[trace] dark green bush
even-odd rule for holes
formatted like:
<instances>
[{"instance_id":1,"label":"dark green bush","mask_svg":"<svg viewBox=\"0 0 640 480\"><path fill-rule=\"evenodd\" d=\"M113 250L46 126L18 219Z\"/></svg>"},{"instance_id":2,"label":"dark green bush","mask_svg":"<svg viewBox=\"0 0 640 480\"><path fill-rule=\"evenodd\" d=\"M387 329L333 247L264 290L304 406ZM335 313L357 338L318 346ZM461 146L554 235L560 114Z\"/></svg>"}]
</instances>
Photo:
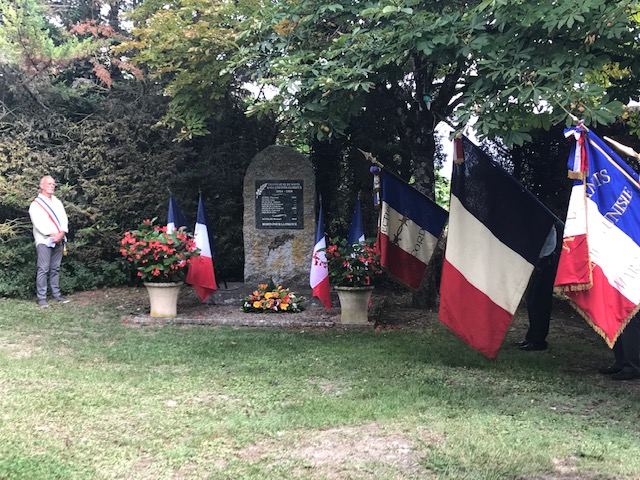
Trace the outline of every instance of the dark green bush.
<instances>
[{"instance_id":1,"label":"dark green bush","mask_svg":"<svg viewBox=\"0 0 640 480\"><path fill-rule=\"evenodd\" d=\"M71 255L63 259L60 282L62 293L84 290L90 290L98 288L120 286L128 283L130 276L130 266L122 261L109 261L98 259L89 263L84 263L74 259Z\"/></svg>"},{"instance_id":2,"label":"dark green bush","mask_svg":"<svg viewBox=\"0 0 640 480\"><path fill-rule=\"evenodd\" d=\"M0 250L0 297L28 298L35 296L36 256L36 252L32 237L25 235L20 235L4 241ZM113 260L95 259L91 261L80 260L77 255L71 251L63 260L60 277L61 290L66 294L76 291L124 285L131 279L130 266L124 261L120 259Z\"/></svg>"},{"instance_id":3,"label":"dark green bush","mask_svg":"<svg viewBox=\"0 0 640 480\"><path fill-rule=\"evenodd\" d=\"M11 297L26 298L35 295L36 254L33 239L24 235L13 237L2 242L0 249L0 297Z\"/></svg>"}]
</instances>

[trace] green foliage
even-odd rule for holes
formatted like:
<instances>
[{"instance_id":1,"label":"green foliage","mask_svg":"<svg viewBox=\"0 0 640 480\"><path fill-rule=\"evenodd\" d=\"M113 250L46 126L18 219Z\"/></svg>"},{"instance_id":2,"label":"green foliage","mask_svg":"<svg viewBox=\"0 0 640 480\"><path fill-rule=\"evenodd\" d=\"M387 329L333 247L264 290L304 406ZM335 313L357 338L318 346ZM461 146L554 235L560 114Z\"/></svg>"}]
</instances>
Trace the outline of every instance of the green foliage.
<instances>
[{"instance_id":1,"label":"green foliage","mask_svg":"<svg viewBox=\"0 0 640 480\"><path fill-rule=\"evenodd\" d=\"M6 64L18 66L33 76L48 71L54 71L78 58L86 56L95 50L96 46L91 38L81 40L65 33L50 22L46 6L40 0L0 0L0 11L2 15L0 22L0 64ZM56 38L52 35L52 31L56 32Z\"/></svg>"},{"instance_id":2,"label":"green foliage","mask_svg":"<svg viewBox=\"0 0 640 480\"><path fill-rule=\"evenodd\" d=\"M211 118L219 118L221 102L230 97L229 87L233 80L230 74L224 71L224 61L235 48L235 37L237 33L238 17L243 14L243 8L230 2L211 2L207 0L173 0L165 3L151 0L141 4L130 17L134 24L132 34L136 39L113 49L115 53L135 52L134 61L149 68L153 78L163 82L165 94L171 98L167 113L159 123L174 129L178 140L185 140L210 133L206 122Z\"/></svg>"},{"instance_id":3,"label":"green foliage","mask_svg":"<svg viewBox=\"0 0 640 480\"><path fill-rule=\"evenodd\" d=\"M463 105L457 110L463 124L474 115L479 117L478 129L483 135L498 135L509 145L531 140L527 130L572 122L567 112L585 120L591 126L611 123L622 111L623 102L638 94L637 23L630 16L629 7L636 2L605 2L592 0L559 2L544 8L532 2L507 2L485 1L472 13L484 19L476 38L485 39L484 46L470 50L477 62L477 79L468 83L469 88L461 100ZM614 87L618 84L625 85L624 92ZM603 83L602 74L608 78Z\"/></svg>"},{"instance_id":4,"label":"green foliage","mask_svg":"<svg viewBox=\"0 0 640 480\"><path fill-rule=\"evenodd\" d=\"M157 216L158 211L165 208L167 187L179 164L189 155L189 150L172 142L169 132L151 129L160 106L151 96L139 97L135 91L125 89L113 93L109 100L103 99L90 116L79 122L67 117L46 113L30 118L26 112L7 129L0 131L0 171L1 175L0 190L3 205L24 216L32 198L37 192L37 184L42 175L50 173L56 178L60 187L56 194L65 202L74 232L80 232L82 244L91 248L91 255L102 249L98 257L107 249L115 253L114 246L123 226L139 222L145 217Z\"/></svg>"},{"instance_id":5,"label":"green foliage","mask_svg":"<svg viewBox=\"0 0 640 480\"><path fill-rule=\"evenodd\" d=\"M0 249L0 297L12 297L25 298L35 294L36 252L33 239L25 235L20 236L4 237Z\"/></svg>"},{"instance_id":6,"label":"green foliage","mask_svg":"<svg viewBox=\"0 0 640 480\"><path fill-rule=\"evenodd\" d=\"M36 252L31 233L2 238L0 252L0 297L28 298L35 295ZM84 261L73 242L69 246L69 254L62 260L60 284L62 292L67 294L75 291L117 286L125 284L129 279L129 270L127 265L122 262L96 258Z\"/></svg>"},{"instance_id":7,"label":"green foliage","mask_svg":"<svg viewBox=\"0 0 640 480\"><path fill-rule=\"evenodd\" d=\"M210 216L210 225L219 246L217 268L220 280L241 278L243 269L242 216L242 180L247 164L256 153L274 141L275 131L270 123L247 119L234 97L225 97L218 105L219 118L208 121L205 128L217 132L215 137L201 138L190 144L173 142L176 133L155 125L167 112L166 97L162 96L162 78L157 84L143 85L128 74L110 69L113 83L110 92L100 86L91 71L93 63L84 57L53 65L45 58L36 77L21 62L9 63L2 48L0 58L0 237L22 234L26 251L31 255L32 245L27 209L36 192L40 176L51 174L58 180L57 194L64 203L70 218L72 254L63 262L63 275L66 291L120 283L129 279L126 264L119 258L117 247L123 231L146 218L165 217L169 187L175 193L190 222L194 223L198 189L203 192ZM96 13L97 3L60 1L53 11L45 10L42 4L25 2L33 7L27 20L39 25L48 24L45 13L65 23L82 19L89 14L98 21L103 13ZM28 294L33 287L34 264L11 261L2 290L17 295ZM77 42L89 44L90 36L103 46L112 41L104 24L85 22L74 27ZM43 55L9 37L10 25L0 22L0 36L16 51L33 58ZM71 37L58 27L49 26L36 32L59 45ZM101 49L94 58L99 62L120 61ZM122 8L125 2L115 1L99 11L113 13ZM20 10L24 2L9 2L9 8ZM117 25L116 19L110 18L110 25Z\"/></svg>"},{"instance_id":8,"label":"green foliage","mask_svg":"<svg viewBox=\"0 0 640 480\"><path fill-rule=\"evenodd\" d=\"M473 117L478 117L477 127L483 135L501 137L506 144L520 144L531 139L528 130L565 122L567 110L585 119L589 124L610 123L630 94L638 94L637 23L630 15L634 2L570 1L545 5L529 2L448 2L428 3L406 0L390 4L385 1L354 2L333 0L322 3L307 1L263 5L244 18L233 37L239 48L232 58L220 53L215 59L223 76L231 72L274 90L275 95L261 97L247 109L249 114L270 115L274 112L301 131L309 132L319 139L340 136L363 111L368 96L376 89L392 89L397 85L410 89L414 110L426 108L423 99L429 98L430 108L440 118L448 116L455 105L457 122L463 127ZM136 33L143 40L154 35L158 43L144 45L151 50L138 58L161 72L186 65L190 81L171 90L175 97L180 89L185 96L202 99L204 92L192 86L193 79L213 78L209 69L200 70L194 59L161 47L188 35L187 47L195 49L214 48L215 42L229 37L216 27L227 15L189 0L178 5L194 15L186 16L177 9L164 11L154 1L139 10L152 21L151 26L140 26ZM251 3L240 6L244 12L253 7ZM624 93L614 88L624 82ZM171 26L166 34L159 27ZM189 33L181 36L178 26ZM608 77L604 85L601 75Z\"/></svg>"},{"instance_id":9,"label":"green foliage","mask_svg":"<svg viewBox=\"0 0 640 480\"><path fill-rule=\"evenodd\" d=\"M636 137L640 138L640 110L634 109L627 109L622 117L624 121L629 128L631 134L635 135Z\"/></svg>"},{"instance_id":10,"label":"green foliage","mask_svg":"<svg viewBox=\"0 0 640 480\"><path fill-rule=\"evenodd\" d=\"M436 203L442 207L448 210L449 206L450 198L450 180L446 177L442 173L441 169L436 171L435 197Z\"/></svg>"},{"instance_id":11,"label":"green foliage","mask_svg":"<svg viewBox=\"0 0 640 480\"><path fill-rule=\"evenodd\" d=\"M5 98L13 110L11 121L0 124L0 222L11 235L21 232L5 227L17 221L25 238L31 237L27 209L37 190L39 179L46 174L54 175L60 187L56 193L63 201L70 219L71 254L63 263L62 283L66 291L120 283L128 279L127 269L107 266L117 258L117 245L124 227L166 211L167 187L178 166L189 154L189 150L173 142L170 133L152 129L162 105L155 97L141 96L136 90L116 87L109 98L101 97L89 89L86 94L70 89L68 97L55 97L56 110L44 110L34 103L18 103L18 98ZM10 266L11 276L7 275L1 288L5 293L22 295L32 291L35 262L27 265L17 261L20 255L16 254ZM82 100L89 98L86 115L78 119L64 115ZM2 77L0 87L13 87L12 78ZM33 250L32 239L24 242Z\"/></svg>"},{"instance_id":12,"label":"green foliage","mask_svg":"<svg viewBox=\"0 0 640 480\"><path fill-rule=\"evenodd\" d=\"M121 286L129 283L130 279L129 268L122 262L110 260L98 259L88 262L79 260L71 252L63 261L61 269L60 285L64 294L79 291L92 290L100 288Z\"/></svg>"}]
</instances>

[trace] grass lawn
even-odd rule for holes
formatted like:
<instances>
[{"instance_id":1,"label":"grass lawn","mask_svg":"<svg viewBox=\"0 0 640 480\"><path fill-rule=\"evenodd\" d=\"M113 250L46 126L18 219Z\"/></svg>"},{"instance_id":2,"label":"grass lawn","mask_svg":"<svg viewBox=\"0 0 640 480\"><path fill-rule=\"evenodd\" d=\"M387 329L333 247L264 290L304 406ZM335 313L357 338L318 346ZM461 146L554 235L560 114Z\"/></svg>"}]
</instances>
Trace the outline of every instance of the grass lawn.
<instances>
[{"instance_id":1,"label":"grass lawn","mask_svg":"<svg viewBox=\"0 0 640 480\"><path fill-rule=\"evenodd\" d=\"M565 307L555 310L547 352L522 352L509 345L522 338L527 316L519 313L496 360L488 360L465 345L427 312L424 324L367 331L328 329L241 328L187 325L135 325L125 321L127 289L111 295L95 295L95 301L78 301L83 294L72 295L72 303L41 310L32 302L2 299L0 305L0 479L541 479L640 479L640 382L616 382L595 373L598 366L609 363L613 356L602 340L582 321Z\"/></svg>"}]
</instances>

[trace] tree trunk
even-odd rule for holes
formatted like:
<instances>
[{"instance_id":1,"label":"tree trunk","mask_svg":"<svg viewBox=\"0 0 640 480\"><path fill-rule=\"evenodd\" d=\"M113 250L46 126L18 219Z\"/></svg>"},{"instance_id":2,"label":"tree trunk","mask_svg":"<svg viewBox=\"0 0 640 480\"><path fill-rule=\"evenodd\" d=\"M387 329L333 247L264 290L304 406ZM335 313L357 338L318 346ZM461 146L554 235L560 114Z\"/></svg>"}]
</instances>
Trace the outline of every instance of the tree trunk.
<instances>
[{"instance_id":1,"label":"tree trunk","mask_svg":"<svg viewBox=\"0 0 640 480\"><path fill-rule=\"evenodd\" d=\"M434 130L436 123L436 119L431 111L423 107L417 111L416 120L413 128L409 129L406 139L409 143L409 149L413 163L413 177L415 181L413 187L434 201L435 195L435 183L434 160L436 149ZM423 284L419 290L412 295L412 307L417 308L433 308L437 306L440 277L444 252L444 242L438 242L431 262L427 270Z\"/></svg>"}]
</instances>

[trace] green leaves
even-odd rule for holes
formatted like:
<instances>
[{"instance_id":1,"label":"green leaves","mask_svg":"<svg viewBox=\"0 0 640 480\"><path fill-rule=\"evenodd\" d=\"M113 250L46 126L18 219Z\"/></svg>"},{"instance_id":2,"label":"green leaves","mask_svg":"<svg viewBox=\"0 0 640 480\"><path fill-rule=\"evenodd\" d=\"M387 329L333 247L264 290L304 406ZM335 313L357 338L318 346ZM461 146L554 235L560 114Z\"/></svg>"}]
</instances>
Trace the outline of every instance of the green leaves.
<instances>
[{"instance_id":1,"label":"green leaves","mask_svg":"<svg viewBox=\"0 0 640 480\"><path fill-rule=\"evenodd\" d=\"M628 15L637 2L622 1L576 0L549 3L519 1L489 0L470 5L451 0L444 2L420 2L413 0L375 1L331 0L269 3L260 5L251 2L234 5L198 0L180 0L167 4L148 0L136 12L137 59L151 68L155 75L171 82L166 91L173 98L170 116L164 123L185 127L190 136L206 133L202 122L215 111L215 103L237 88L235 80L256 82L277 94L258 98L250 105L250 114L273 115L317 138L339 135L359 116L372 90L412 84L414 101L428 92L437 115L446 117L457 103L457 119L463 121L481 112L477 128L486 135L512 139L515 144L526 140L527 129L560 121L564 111L553 106L562 105L574 114L584 113L592 122L609 122L626 99L640 92L636 75L640 72L637 37L638 22ZM592 83L604 84L603 74L609 83L606 89L590 90L591 102L581 93L583 86ZM610 75L607 67L618 63L624 76ZM551 110L542 122L539 116L547 104ZM504 124L518 123L516 130ZM456 71L457 79L446 76Z\"/></svg>"},{"instance_id":2,"label":"green leaves","mask_svg":"<svg viewBox=\"0 0 640 480\"><path fill-rule=\"evenodd\" d=\"M97 48L97 44L92 37L81 40L77 37L70 35L50 22L43 4L37 0L0 0L0 63L8 64L20 68L32 75L37 75L44 72L57 71L63 66L91 53Z\"/></svg>"}]
</instances>

